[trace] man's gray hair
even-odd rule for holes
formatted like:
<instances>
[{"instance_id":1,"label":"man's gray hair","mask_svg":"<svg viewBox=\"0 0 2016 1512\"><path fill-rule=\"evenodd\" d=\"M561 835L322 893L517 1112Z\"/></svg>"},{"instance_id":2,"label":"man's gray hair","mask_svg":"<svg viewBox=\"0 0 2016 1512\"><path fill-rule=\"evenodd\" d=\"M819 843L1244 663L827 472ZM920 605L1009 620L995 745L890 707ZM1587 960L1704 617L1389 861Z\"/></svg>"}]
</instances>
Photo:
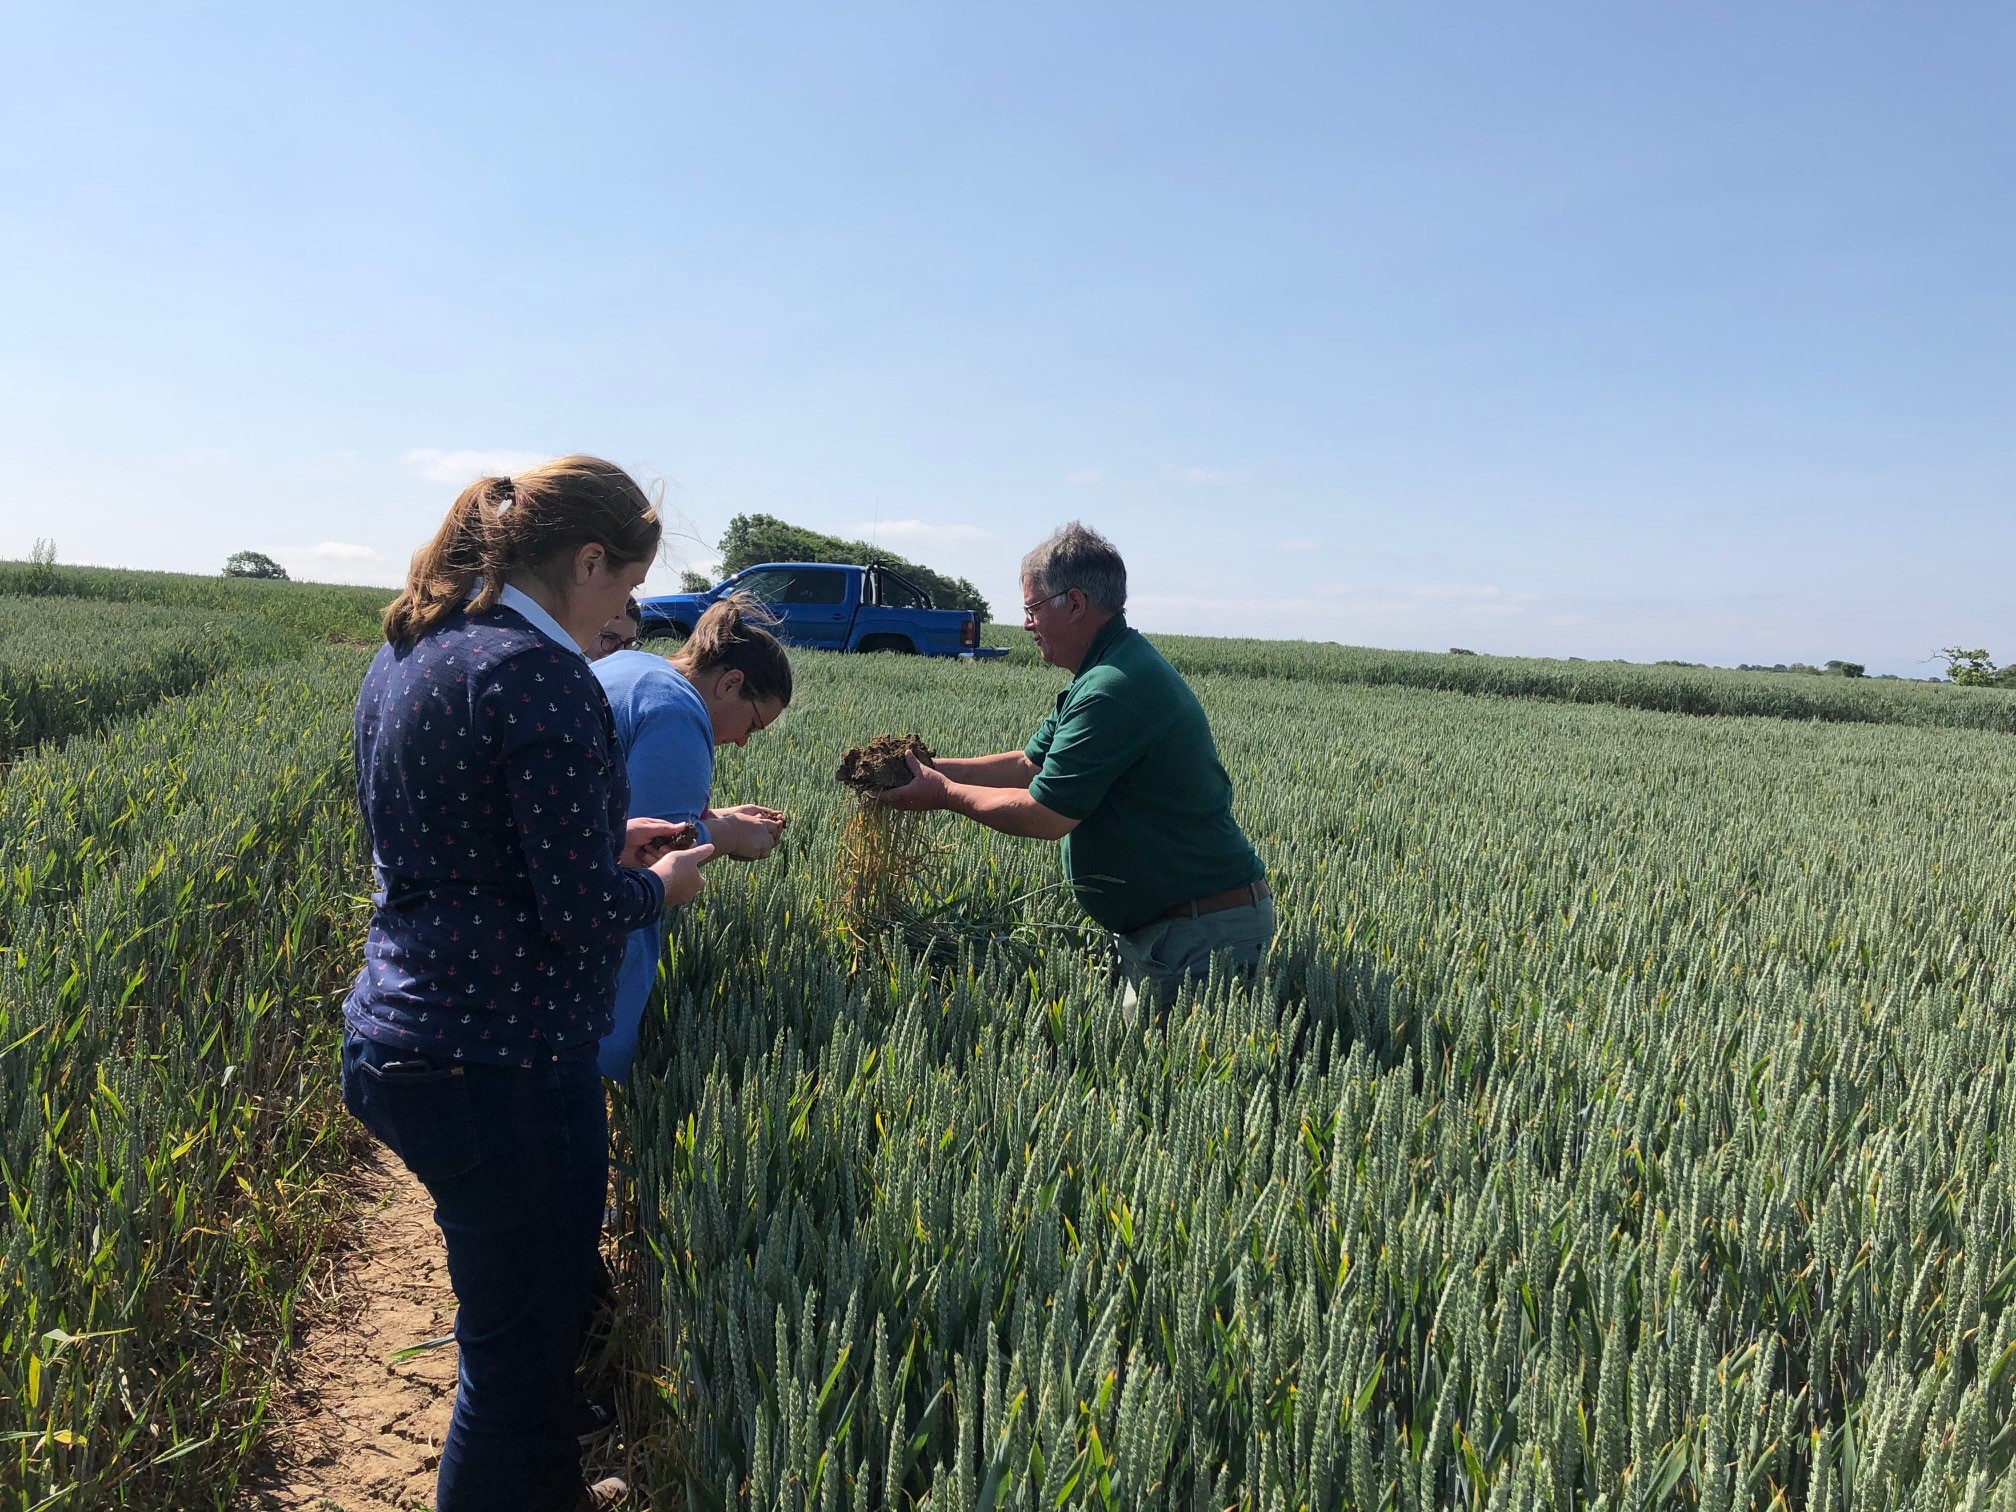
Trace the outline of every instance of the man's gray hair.
<instances>
[{"instance_id":1,"label":"man's gray hair","mask_svg":"<svg viewBox=\"0 0 2016 1512\"><path fill-rule=\"evenodd\" d=\"M1101 535L1073 520L1025 555L1021 568L1022 579L1035 585L1039 596L1049 597L1077 588L1095 608L1112 615L1124 612L1127 593L1126 567L1116 548Z\"/></svg>"}]
</instances>

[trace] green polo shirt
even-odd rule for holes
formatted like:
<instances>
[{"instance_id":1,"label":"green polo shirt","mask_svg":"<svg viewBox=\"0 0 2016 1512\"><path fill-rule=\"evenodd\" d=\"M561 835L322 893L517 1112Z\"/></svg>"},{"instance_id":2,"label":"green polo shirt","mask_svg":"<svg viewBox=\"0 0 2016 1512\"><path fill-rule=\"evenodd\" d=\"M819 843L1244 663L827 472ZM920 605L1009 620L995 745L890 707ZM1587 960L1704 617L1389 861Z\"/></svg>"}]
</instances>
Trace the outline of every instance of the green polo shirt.
<instances>
[{"instance_id":1,"label":"green polo shirt","mask_svg":"<svg viewBox=\"0 0 2016 1512\"><path fill-rule=\"evenodd\" d=\"M1117 615L1098 633L1077 673L1024 751L1039 768L1028 792L1045 807L1080 823L1063 841L1064 875L1093 919L1119 933L1153 922L1169 906L1258 881L1265 869L1231 814L1232 785L1216 753L1206 715L1192 690L1148 640Z\"/></svg>"}]
</instances>

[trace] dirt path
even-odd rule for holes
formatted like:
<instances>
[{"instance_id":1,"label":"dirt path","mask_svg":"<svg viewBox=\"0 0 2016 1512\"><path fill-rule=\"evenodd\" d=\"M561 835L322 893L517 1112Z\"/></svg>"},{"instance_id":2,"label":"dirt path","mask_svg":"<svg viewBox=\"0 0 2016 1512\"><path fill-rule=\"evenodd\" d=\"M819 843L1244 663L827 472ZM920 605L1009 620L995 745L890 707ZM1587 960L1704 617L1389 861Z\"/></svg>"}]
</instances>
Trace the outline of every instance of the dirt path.
<instances>
[{"instance_id":1,"label":"dirt path","mask_svg":"<svg viewBox=\"0 0 2016 1512\"><path fill-rule=\"evenodd\" d=\"M444 1252L427 1193L397 1161L373 1145L356 1166L359 1193L353 1233L319 1298L307 1305L291 1367L273 1405L268 1464L252 1483L253 1505L265 1509L306 1509L310 1512L405 1512L432 1507L436 1466L453 1399L456 1355L452 1345L426 1351L402 1363L390 1363L394 1353L450 1333L454 1311Z\"/></svg>"}]
</instances>

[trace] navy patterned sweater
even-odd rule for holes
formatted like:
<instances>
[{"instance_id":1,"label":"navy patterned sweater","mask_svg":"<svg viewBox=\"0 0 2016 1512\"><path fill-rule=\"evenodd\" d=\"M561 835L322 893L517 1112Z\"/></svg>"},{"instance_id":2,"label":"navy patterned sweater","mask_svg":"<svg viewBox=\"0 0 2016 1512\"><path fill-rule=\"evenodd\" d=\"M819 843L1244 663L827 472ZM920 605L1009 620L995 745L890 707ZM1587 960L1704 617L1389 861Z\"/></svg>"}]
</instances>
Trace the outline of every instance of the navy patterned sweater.
<instances>
[{"instance_id":1,"label":"navy patterned sweater","mask_svg":"<svg viewBox=\"0 0 2016 1512\"><path fill-rule=\"evenodd\" d=\"M655 874L618 865L629 795L607 698L583 657L540 633L524 615L501 605L478 615L458 614L406 647L381 647L360 689L354 732L358 795L374 850L379 886L362 969L343 1007L348 1027L366 1039L442 1057L525 1067L608 1032L618 968L629 932L656 919L664 899Z\"/></svg>"}]
</instances>

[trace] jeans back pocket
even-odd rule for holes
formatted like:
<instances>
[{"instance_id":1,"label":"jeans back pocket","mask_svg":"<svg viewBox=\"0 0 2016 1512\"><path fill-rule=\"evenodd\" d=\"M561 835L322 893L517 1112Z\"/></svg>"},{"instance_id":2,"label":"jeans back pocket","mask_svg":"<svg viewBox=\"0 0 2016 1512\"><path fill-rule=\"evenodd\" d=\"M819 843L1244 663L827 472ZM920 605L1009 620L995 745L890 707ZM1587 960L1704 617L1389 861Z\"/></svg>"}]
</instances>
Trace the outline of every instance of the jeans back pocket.
<instances>
[{"instance_id":1,"label":"jeans back pocket","mask_svg":"<svg viewBox=\"0 0 2016 1512\"><path fill-rule=\"evenodd\" d=\"M371 1042L353 1041L344 1055L344 1094L349 1109L425 1184L465 1174L480 1162L481 1154L465 1068Z\"/></svg>"}]
</instances>

